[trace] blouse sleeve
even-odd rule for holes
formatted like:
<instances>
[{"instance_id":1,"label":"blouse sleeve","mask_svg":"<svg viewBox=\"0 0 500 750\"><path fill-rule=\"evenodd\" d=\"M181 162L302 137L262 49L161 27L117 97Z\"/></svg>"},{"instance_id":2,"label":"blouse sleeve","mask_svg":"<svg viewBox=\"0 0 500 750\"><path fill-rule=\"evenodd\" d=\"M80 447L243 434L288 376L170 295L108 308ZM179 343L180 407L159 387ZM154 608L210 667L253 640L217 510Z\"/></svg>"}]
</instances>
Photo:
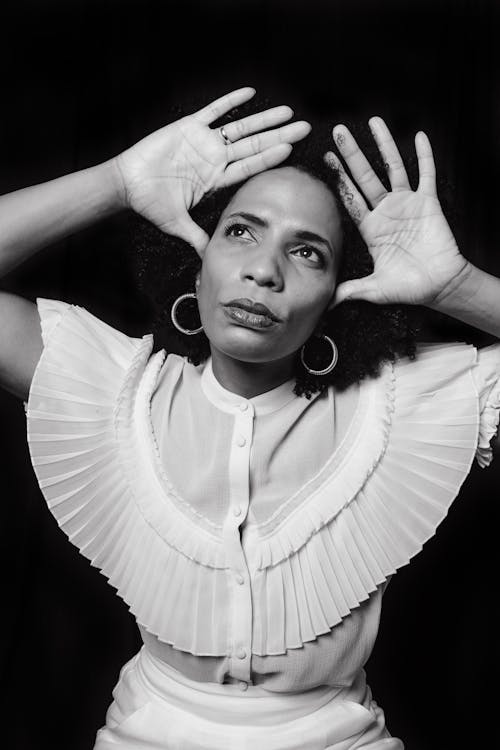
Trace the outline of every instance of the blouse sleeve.
<instances>
[{"instance_id":1,"label":"blouse sleeve","mask_svg":"<svg viewBox=\"0 0 500 750\"><path fill-rule=\"evenodd\" d=\"M42 342L45 349L51 333L59 321L61 316L72 306L64 301L39 298L37 298L37 306L40 318ZM28 401L23 401L24 409L27 416L28 411Z\"/></svg>"},{"instance_id":2,"label":"blouse sleeve","mask_svg":"<svg viewBox=\"0 0 500 750\"><path fill-rule=\"evenodd\" d=\"M63 301L41 298L37 298L37 306L40 318L40 322L42 334L43 345L46 347L52 332L59 322L62 316L71 309L72 305Z\"/></svg>"},{"instance_id":3,"label":"blouse sleeve","mask_svg":"<svg viewBox=\"0 0 500 750\"><path fill-rule=\"evenodd\" d=\"M166 354L162 350L151 355L153 337L132 338L116 330L79 306L38 299L44 342L44 347L32 381L27 409L27 438L32 465L42 493L53 516L70 541L105 576L144 628L176 648L200 655L219 656L226 653L225 620L217 615L225 606L227 572L222 538L193 521L164 490L155 468L157 460L149 424L151 395Z\"/></svg>"},{"instance_id":4,"label":"blouse sleeve","mask_svg":"<svg viewBox=\"0 0 500 750\"><path fill-rule=\"evenodd\" d=\"M105 546L113 547L113 533L131 519L135 511L128 499L123 477L121 444L118 435L133 406L137 384L150 358L153 337L132 338L110 326L81 307L53 300L37 299L44 346L32 380L27 407L27 440L32 464L42 493L57 522L73 543L98 567Z\"/></svg>"},{"instance_id":5,"label":"blouse sleeve","mask_svg":"<svg viewBox=\"0 0 500 750\"><path fill-rule=\"evenodd\" d=\"M473 370L473 375L479 398L480 420L479 426L478 445L476 453L476 459L481 468L489 466L493 458L491 443L497 434L500 414L500 344L494 344L478 351L476 366Z\"/></svg>"}]
</instances>

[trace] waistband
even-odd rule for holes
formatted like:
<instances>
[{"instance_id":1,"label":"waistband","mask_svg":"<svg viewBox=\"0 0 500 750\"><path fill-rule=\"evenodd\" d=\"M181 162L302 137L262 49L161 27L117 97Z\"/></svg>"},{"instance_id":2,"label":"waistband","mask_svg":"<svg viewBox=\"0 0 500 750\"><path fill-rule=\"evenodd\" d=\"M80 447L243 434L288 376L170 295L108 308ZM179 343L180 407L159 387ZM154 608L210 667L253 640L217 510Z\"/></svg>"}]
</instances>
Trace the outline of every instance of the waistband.
<instances>
[{"instance_id":1,"label":"waistband","mask_svg":"<svg viewBox=\"0 0 500 750\"><path fill-rule=\"evenodd\" d=\"M223 705L224 711L218 713L218 722L233 724L250 722L254 725L266 725L295 720L313 713L333 701L339 703L347 700L368 708L372 698L366 684L365 675L362 670L352 687L348 689L328 686L322 686L305 691L284 693L274 693L259 686L247 685L243 691L239 684L224 684L194 681L166 663L154 656L143 646L135 658L135 669L138 677L146 689L155 693L158 697L179 708L200 717L214 719L214 707ZM215 700L222 696L225 701Z\"/></svg>"},{"instance_id":2,"label":"waistband","mask_svg":"<svg viewBox=\"0 0 500 750\"><path fill-rule=\"evenodd\" d=\"M273 693L258 686L250 686L243 693L237 685L195 682L152 655L144 648L123 667L119 681L113 693L114 701L107 712L106 725L98 732L94 750L157 750L161 747L167 750L246 750L255 746L262 750L353 750L361 747L366 750L404 750L402 743L387 733L383 712L372 699L363 671L353 687L348 690L325 686L298 693Z\"/></svg>"}]
</instances>

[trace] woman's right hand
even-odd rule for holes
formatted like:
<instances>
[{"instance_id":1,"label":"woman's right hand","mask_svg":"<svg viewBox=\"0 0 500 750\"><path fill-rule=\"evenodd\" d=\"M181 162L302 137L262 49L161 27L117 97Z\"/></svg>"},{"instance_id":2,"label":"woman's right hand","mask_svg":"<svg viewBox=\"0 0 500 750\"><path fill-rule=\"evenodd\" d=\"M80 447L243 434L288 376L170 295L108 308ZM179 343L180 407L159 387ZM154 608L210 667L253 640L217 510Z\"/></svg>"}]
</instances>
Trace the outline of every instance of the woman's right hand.
<instances>
[{"instance_id":1,"label":"woman's right hand","mask_svg":"<svg viewBox=\"0 0 500 750\"><path fill-rule=\"evenodd\" d=\"M116 157L113 162L119 177L123 204L137 212L158 226L162 231L180 237L190 243L201 256L208 242L208 236L191 218L188 212L211 190L233 184L282 162L290 153L292 143L305 137L310 131L310 125L302 121L275 128L290 119L294 113L287 105L273 108L224 125L224 132L231 143L226 143L219 129L209 128L210 124L234 108L249 100L256 92L253 88L246 87L229 93L198 111L156 131Z\"/></svg>"}]
</instances>

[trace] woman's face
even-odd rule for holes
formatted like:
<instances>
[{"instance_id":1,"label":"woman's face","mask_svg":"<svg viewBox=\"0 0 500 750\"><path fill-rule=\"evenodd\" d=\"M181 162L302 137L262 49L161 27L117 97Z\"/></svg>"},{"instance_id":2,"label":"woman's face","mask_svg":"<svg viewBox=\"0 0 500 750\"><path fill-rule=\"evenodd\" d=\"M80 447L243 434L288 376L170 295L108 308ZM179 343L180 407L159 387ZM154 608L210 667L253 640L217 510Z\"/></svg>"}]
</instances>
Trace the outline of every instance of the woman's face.
<instances>
[{"instance_id":1,"label":"woman's face","mask_svg":"<svg viewBox=\"0 0 500 750\"><path fill-rule=\"evenodd\" d=\"M212 349L239 361L257 363L271 362L288 357L296 352L314 331L322 314L327 308L334 292L342 239L339 213L333 195L323 183L292 167L283 167L264 172L248 180L236 193L224 211L206 249L197 286L198 302L202 323Z\"/></svg>"}]
</instances>

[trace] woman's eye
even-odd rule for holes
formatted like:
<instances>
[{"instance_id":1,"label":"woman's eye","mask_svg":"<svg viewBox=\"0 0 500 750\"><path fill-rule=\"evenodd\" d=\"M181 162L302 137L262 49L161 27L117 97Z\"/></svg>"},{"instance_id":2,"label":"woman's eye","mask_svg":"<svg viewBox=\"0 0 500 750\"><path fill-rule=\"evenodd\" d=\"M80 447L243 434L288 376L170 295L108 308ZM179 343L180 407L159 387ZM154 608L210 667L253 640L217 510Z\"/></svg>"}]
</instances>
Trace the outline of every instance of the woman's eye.
<instances>
[{"instance_id":1,"label":"woman's eye","mask_svg":"<svg viewBox=\"0 0 500 750\"><path fill-rule=\"evenodd\" d=\"M306 260L311 261L316 265L324 265L324 259L321 253L314 248L309 246L301 246L293 251L295 255Z\"/></svg>"},{"instance_id":2,"label":"woman's eye","mask_svg":"<svg viewBox=\"0 0 500 750\"><path fill-rule=\"evenodd\" d=\"M231 224L225 227L224 233L226 237L227 236L237 237L238 238L251 237L248 227L242 224L234 223L236 224Z\"/></svg>"}]
</instances>

